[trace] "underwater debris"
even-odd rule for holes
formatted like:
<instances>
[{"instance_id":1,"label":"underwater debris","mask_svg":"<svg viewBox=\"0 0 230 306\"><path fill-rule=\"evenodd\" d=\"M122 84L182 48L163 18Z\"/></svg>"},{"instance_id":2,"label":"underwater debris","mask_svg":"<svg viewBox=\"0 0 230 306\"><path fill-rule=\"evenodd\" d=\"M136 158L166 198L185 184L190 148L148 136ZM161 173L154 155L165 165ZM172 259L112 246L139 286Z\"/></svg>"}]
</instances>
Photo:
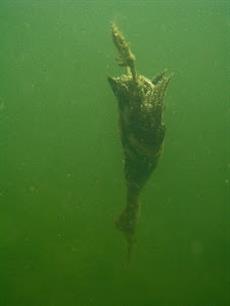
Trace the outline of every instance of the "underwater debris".
<instances>
[{"instance_id":1,"label":"underwater debris","mask_svg":"<svg viewBox=\"0 0 230 306\"><path fill-rule=\"evenodd\" d=\"M128 254L130 257L135 237L135 232L139 208L139 204L138 200L140 192L155 168L162 150L162 146L165 134L165 125L162 120L163 108L164 110L163 100L171 75L164 71L155 77L152 81L144 76L136 72L135 63L135 57L123 35L115 24L112 24L112 35L113 41L118 51L118 64L126 69L126 73L118 77L108 77L108 80L114 94L118 101L119 119L121 134L121 140L123 148L125 165L124 169L127 186L127 201L126 206L116 222L117 228L123 232L128 244Z\"/></svg>"}]
</instances>

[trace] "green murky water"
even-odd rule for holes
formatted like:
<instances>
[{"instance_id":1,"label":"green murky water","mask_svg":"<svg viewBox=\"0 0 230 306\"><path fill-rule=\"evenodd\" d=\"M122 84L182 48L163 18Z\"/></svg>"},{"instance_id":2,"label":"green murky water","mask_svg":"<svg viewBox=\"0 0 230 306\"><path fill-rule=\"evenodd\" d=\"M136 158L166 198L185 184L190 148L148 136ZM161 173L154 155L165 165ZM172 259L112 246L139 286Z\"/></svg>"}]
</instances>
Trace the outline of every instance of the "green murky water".
<instances>
[{"instance_id":1,"label":"green murky water","mask_svg":"<svg viewBox=\"0 0 230 306\"><path fill-rule=\"evenodd\" d=\"M230 251L229 236L230 141L229 62L229 1L70 1L0 0L0 241L0 305L5 306L194 306L229 306L230 267L229 262ZM107 75L121 74L122 70L115 63L115 53L110 34L110 23L114 19L128 38L136 55L138 71L150 77L166 67L175 74L167 93L165 118L167 129L164 152L157 169L152 176L141 196L142 208L137 234L137 242L131 264L126 266L126 246L122 235L115 229L113 221L125 204L125 183L123 173L122 154L117 123L117 105L106 79Z\"/></svg>"}]
</instances>

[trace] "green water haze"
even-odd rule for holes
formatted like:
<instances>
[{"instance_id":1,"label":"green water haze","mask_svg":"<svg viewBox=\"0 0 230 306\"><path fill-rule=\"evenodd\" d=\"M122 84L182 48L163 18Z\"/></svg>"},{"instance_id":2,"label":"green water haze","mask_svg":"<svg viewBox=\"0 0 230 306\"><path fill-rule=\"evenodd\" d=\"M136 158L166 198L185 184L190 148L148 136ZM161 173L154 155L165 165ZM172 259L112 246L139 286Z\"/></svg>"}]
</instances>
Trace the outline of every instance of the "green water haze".
<instances>
[{"instance_id":1,"label":"green water haze","mask_svg":"<svg viewBox=\"0 0 230 306\"><path fill-rule=\"evenodd\" d=\"M1 0L0 5L0 251L0 306L230 306L230 266L229 262L230 254L230 99L229 88L230 6L228 1L203 0L199 1L137 1L9 0ZM136 70L150 78L165 68L174 73L166 95L165 121L167 128L163 154L156 169L141 194L141 209L132 261L127 267L126 261L126 245L121 233L114 227L114 222L125 204L125 182L123 170L123 154L119 136L117 102L107 82L107 75L120 75L123 71L115 61L116 54L111 37L111 21L116 22L130 42L137 59Z\"/></svg>"}]
</instances>

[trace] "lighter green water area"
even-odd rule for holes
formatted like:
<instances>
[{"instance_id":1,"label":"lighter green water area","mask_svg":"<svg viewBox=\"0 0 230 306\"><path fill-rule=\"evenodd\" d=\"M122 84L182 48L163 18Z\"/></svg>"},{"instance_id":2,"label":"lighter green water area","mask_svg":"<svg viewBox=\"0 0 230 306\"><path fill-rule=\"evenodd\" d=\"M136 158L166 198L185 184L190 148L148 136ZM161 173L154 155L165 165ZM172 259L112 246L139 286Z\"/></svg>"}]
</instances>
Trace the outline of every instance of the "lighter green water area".
<instances>
[{"instance_id":1,"label":"lighter green water area","mask_svg":"<svg viewBox=\"0 0 230 306\"><path fill-rule=\"evenodd\" d=\"M0 306L230 306L229 288L230 284L230 207L230 123L229 68L230 6L228 1L181 1L72 1L68 0L26 1L1 0L0 5L0 251ZM141 208L131 262L127 265L127 248L125 239L115 226L114 221L125 206L126 190L123 167L124 159L120 138L117 102L107 81L108 76L118 76L125 71L115 63L116 52L111 37L111 24L113 20L125 34L137 59L136 70L150 79L165 68L174 73L166 94L164 118L167 127L163 153L157 167L140 195Z\"/></svg>"}]
</instances>

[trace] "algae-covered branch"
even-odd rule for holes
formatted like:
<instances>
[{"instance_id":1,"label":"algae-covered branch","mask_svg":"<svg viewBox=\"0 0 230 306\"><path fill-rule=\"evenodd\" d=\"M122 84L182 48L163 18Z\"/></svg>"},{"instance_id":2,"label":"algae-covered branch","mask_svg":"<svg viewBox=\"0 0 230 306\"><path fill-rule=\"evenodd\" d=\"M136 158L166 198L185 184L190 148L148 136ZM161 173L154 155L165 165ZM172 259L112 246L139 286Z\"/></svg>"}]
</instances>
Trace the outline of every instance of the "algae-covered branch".
<instances>
[{"instance_id":1,"label":"algae-covered branch","mask_svg":"<svg viewBox=\"0 0 230 306\"><path fill-rule=\"evenodd\" d=\"M165 127L162 116L164 108L164 96L171 77L168 73L164 71L159 74L152 80L138 73L135 66L135 57L123 35L114 23L112 26L112 36L114 44L118 52L118 64L126 69L125 73L117 77L107 77L113 92L116 97L118 102L119 120L121 135L121 142L123 147L125 164L124 169L127 188L127 201L124 209L116 222L118 229L122 231L127 241L130 255L135 237L135 232L139 207L138 200L140 192L158 163L158 160L161 154L163 142L165 134Z\"/></svg>"}]
</instances>

